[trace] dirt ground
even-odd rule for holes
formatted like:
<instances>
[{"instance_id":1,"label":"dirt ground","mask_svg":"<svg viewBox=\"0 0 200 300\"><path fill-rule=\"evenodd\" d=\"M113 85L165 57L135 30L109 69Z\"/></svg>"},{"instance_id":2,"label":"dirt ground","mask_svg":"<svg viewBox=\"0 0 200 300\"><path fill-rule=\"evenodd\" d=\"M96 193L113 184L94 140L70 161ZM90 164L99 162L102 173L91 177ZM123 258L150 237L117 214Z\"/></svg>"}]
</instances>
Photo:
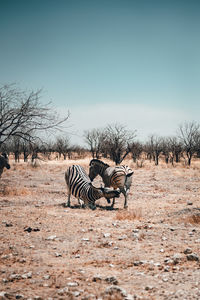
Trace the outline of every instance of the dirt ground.
<instances>
[{"instance_id":1,"label":"dirt ground","mask_svg":"<svg viewBox=\"0 0 200 300\"><path fill-rule=\"evenodd\" d=\"M182 165L174 167L162 164L157 167L145 161L144 168L136 168L132 161L124 162L134 169L133 181L127 210L123 209L123 194L116 201L115 210L109 210L105 198L96 202L100 206L95 210L83 209L79 207L76 199L72 198L72 208L67 208L63 205L67 200L64 173L69 165L74 163L82 165L88 171L89 159L74 161L38 161L34 167L30 164L21 162L16 164L11 160L11 169L4 172L0 181L0 299L80 299L84 300L97 299L115 300L128 299L200 299L200 162L195 162L189 169ZM96 187L101 184L100 177L95 182Z\"/></svg>"}]
</instances>

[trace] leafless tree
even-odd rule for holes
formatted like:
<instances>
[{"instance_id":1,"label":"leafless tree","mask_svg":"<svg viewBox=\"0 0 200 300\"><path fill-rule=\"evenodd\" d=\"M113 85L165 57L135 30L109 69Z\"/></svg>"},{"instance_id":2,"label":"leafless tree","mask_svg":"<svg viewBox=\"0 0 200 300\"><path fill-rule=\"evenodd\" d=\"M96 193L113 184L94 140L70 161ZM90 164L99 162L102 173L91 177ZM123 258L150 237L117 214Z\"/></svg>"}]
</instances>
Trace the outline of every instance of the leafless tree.
<instances>
[{"instance_id":1,"label":"leafless tree","mask_svg":"<svg viewBox=\"0 0 200 300\"><path fill-rule=\"evenodd\" d=\"M180 162L180 158L183 151L183 146L181 142L178 138L174 136L175 137L170 137L169 140L169 146L171 158L170 157L172 165L174 165L174 160L177 164L178 163Z\"/></svg>"},{"instance_id":2,"label":"leafless tree","mask_svg":"<svg viewBox=\"0 0 200 300\"><path fill-rule=\"evenodd\" d=\"M149 141L147 142L147 146L146 148L150 150L148 150L150 154L151 155L152 155L155 162L155 165L158 165L159 163L159 157L160 155L163 150L163 138L159 136L155 135L151 135L149 138Z\"/></svg>"},{"instance_id":3,"label":"leafless tree","mask_svg":"<svg viewBox=\"0 0 200 300\"><path fill-rule=\"evenodd\" d=\"M23 140L30 141L34 139L39 136L39 132L45 131L45 133L51 133L57 130L61 130L61 128L68 119L69 118L69 114L65 117L61 118L55 110L51 107L51 103L42 104L40 100L41 96L41 90L26 92L20 90L14 85L5 85L0 88L0 148L6 141L12 137L16 137Z\"/></svg>"},{"instance_id":4,"label":"leafless tree","mask_svg":"<svg viewBox=\"0 0 200 300\"><path fill-rule=\"evenodd\" d=\"M110 159L114 161L116 165L121 164L121 163L124 159L130 152L130 146L133 142L135 137L136 137L136 131L131 131L127 130L125 126L118 123L114 124L111 124L106 127L105 132L105 139L104 144L107 148L107 152L109 153Z\"/></svg>"},{"instance_id":5,"label":"leafless tree","mask_svg":"<svg viewBox=\"0 0 200 300\"><path fill-rule=\"evenodd\" d=\"M140 157L141 153L142 153L144 148L143 147L142 143L138 141L134 142L129 145L130 151L131 154L134 162L136 162Z\"/></svg>"},{"instance_id":6,"label":"leafless tree","mask_svg":"<svg viewBox=\"0 0 200 300\"><path fill-rule=\"evenodd\" d=\"M162 151L163 156L164 154L166 164L168 164L170 159L170 141L169 137L163 137L162 140L162 147L161 145Z\"/></svg>"},{"instance_id":7,"label":"leafless tree","mask_svg":"<svg viewBox=\"0 0 200 300\"><path fill-rule=\"evenodd\" d=\"M95 158L99 159L102 151L102 147L105 140L105 134L104 130L100 129L97 128L97 129L88 130L84 132L84 138L86 143L88 144L90 152L92 153L92 157Z\"/></svg>"},{"instance_id":8,"label":"leafless tree","mask_svg":"<svg viewBox=\"0 0 200 300\"><path fill-rule=\"evenodd\" d=\"M65 161L68 154L71 150L70 141L68 137L58 137L54 147L55 151L59 153L59 157L61 157L62 154L64 158Z\"/></svg>"},{"instance_id":9,"label":"leafless tree","mask_svg":"<svg viewBox=\"0 0 200 300\"><path fill-rule=\"evenodd\" d=\"M200 124L197 123L193 121L191 122L185 122L185 123L180 125L179 128L179 137L182 143L183 143L184 151L186 152L187 158L187 162L189 166L191 165L191 161L194 154L197 150L197 146L199 142L200 130Z\"/></svg>"}]
</instances>

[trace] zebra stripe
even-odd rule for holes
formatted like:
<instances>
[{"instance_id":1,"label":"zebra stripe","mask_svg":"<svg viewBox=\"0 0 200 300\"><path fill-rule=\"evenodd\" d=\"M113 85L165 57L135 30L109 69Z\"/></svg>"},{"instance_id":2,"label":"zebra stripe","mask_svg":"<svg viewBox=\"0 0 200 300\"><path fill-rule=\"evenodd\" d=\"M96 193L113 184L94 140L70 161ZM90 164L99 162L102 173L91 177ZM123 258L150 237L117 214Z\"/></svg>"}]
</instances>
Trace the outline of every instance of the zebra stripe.
<instances>
[{"instance_id":1,"label":"zebra stripe","mask_svg":"<svg viewBox=\"0 0 200 300\"><path fill-rule=\"evenodd\" d=\"M67 206L71 207L70 206L70 198L71 194L75 197L84 201L84 204L92 208L96 207L95 206L95 201L100 198L103 197L109 198L110 197L118 197L119 195L119 191L114 191L110 189L98 188L94 187L91 182L91 181L83 167L79 165L71 165L65 173L65 179L68 189L68 201Z\"/></svg>"},{"instance_id":2,"label":"zebra stripe","mask_svg":"<svg viewBox=\"0 0 200 300\"><path fill-rule=\"evenodd\" d=\"M106 187L111 187L111 186L115 189L119 188L120 190L123 194L125 198L124 204L124 208L128 207L127 206L127 202L128 196L132 182L132 178L133 172L131 168L127 166L123 165L121 166L111 167L107 164L104 163L104 162L97 159L94 159L90 161L90 163L89 176L91 180L91 181L98 175L100 175ZM114 198L111 206L113 207L115 202Z\"/></svg>"}]
</instances>

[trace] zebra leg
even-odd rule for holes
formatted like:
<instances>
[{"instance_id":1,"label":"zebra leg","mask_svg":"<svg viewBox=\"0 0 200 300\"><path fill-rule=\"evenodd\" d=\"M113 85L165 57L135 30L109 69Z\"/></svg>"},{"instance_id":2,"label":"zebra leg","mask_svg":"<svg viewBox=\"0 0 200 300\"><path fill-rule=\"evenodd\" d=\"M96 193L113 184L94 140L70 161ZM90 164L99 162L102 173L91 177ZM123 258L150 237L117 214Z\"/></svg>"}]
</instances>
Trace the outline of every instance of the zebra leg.
<instances>
[{"instance_id":1,"label":"zebra leg","mask_svg":"<svg viewBox=\"0 0 200 300\"><path fill-rule=\"evenodd\" d=\"M115 203L115 199L114 197L111 205L111 208L113 208Z\"/></svg>"},{"instance_id":2,"label":"zebra leg","mask_svg":"<svg viewBox=\"0 0 200 300\"><path fill-rule=\"evenodd\" d=\"M71 207L70 200L70 198L71 194L69 192L68 197L67 207Z\"/></svg>"},{"instance_id":3,"label":"zebra leg","mask_svg":"<svg viewBox=\"0 0 200 300\"><path fill-rule=\"evenodd\" d=\"M85 204L84 201L79 198L78 197L78 202L81 207L81 208L85 208Z\"/></svg>"},{"instance_id":4,"label":"zebra leg","mask_svg":"<svg viewBox=\"0 0 200 300\"><path fill-rule=\"evenodd\" d=\"M128 198L129 190L128 188L125 192L125 190L121 192L124 194L125 199L124 204L124 208L128 208L128 203L127 205Z\"/></svg>"}]
</instances>

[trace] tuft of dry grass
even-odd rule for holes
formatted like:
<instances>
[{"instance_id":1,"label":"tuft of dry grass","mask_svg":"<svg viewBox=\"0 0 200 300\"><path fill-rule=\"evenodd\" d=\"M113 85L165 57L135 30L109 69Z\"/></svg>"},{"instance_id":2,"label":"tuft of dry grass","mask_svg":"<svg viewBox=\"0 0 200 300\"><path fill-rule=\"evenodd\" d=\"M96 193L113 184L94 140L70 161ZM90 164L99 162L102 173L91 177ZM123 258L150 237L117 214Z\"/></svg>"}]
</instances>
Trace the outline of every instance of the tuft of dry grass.
<instances>
[{"instance_id":1,"label":"tuft of dry grass","mask_svg":"<svg viewBox=\"0 0 200 300\"><path fill-rule=\"evenodd\" d=\"M185 220L188 222L192 224L200 224L200 214L194 214L190 216Z\"/></svg>"},{"instance_id":2,"label":"tuft of dry grass","mask_svg":"<svg viewBox=\"0 0 200 300\"><path fill-rule=\"evenodd\" d=\"M18 189L14 187L4 186L0 191L0 196L17 196L26 195L30 194L30 192L27 188L23 187L24 188L18 188Z\"/></svg>"},{"instance_id":3,"label":"tuft of dry grass","mask_svg":"<svg viewBox=\"0 0 200 300\"><path fill-rule=\"evenodd\" d=\"M116 219L119 220L129 220L131 221L137 219L141 219L142 217L142 211L139 207L138 209L128 210L129 211L125 210L121 210L116 213Z\"/></svg>"}]
</instances>

